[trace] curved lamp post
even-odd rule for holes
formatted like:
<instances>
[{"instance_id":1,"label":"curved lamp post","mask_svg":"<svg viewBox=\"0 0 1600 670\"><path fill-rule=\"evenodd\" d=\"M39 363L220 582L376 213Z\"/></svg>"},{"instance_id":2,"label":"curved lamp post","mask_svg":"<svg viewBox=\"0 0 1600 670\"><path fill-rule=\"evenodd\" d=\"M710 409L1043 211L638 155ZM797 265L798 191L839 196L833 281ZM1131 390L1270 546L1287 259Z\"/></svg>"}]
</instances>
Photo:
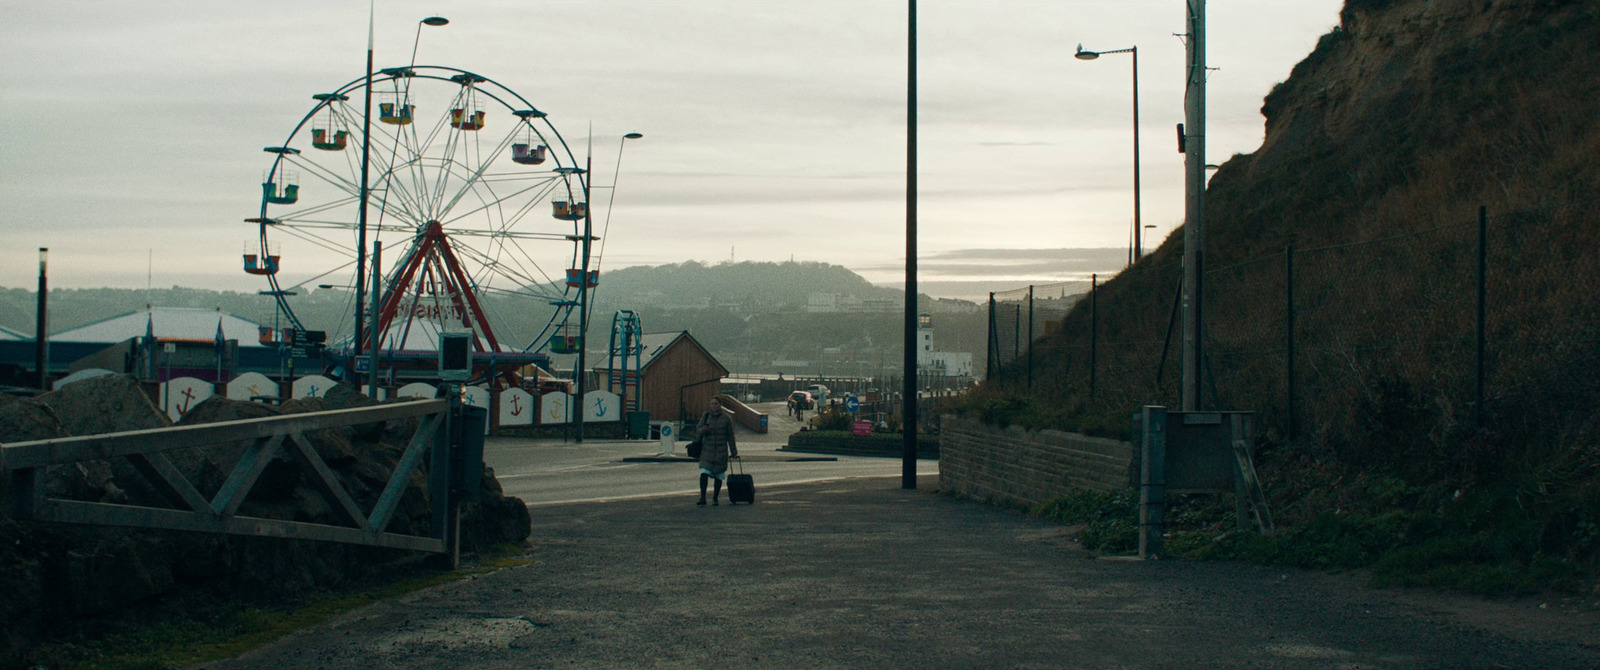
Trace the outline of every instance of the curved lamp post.
<instances>
[{"instance_id":1,"label":"curved lamp post","mask_svg":"<svg viewBox=\"0 0 1600 670\"><path fill-rule=\"evenodd\" d=\"M1140 156L1137 57L1137 47L1105 51L1094 51L1086 50L1079 44L1074 58L1087 61L1094 60L1103 55L1129 53L1132 57L1133 90L1132 96L1134 165L1134 200L1133 243L1130 253L1130 263L1135 262L1142 256L1142 235L1140 193Z\"/></svg>"},{"instance_id":2,"label":"curved lamp post","mask_svg":"<svg viewBox=\"0 0 1600 670\"><path fill-rule=\"evenodd\" d=\"M586 353L588 346L587 333L589 322L592 289L589 284L592 235L592 207L586 207L584 218L584 232L582 240L582 261L579 298L580 326L579 344L574 372L577 384L578 407L575 439L578 444L584 441L584 405L587 389ZM589 186L592 179L592 153L583 172L587 177L583 183L585 203L591 202L590 194L594 187ZM619 146L618 169L621 161L621 147L629 139L643 138L641 133L629 133L624 135ZM613 202L616 178L614 173L614 182L611 188ZM607 228L610 214L610 206L608 203L607 216Z\"/></svg>"}]
</instances>

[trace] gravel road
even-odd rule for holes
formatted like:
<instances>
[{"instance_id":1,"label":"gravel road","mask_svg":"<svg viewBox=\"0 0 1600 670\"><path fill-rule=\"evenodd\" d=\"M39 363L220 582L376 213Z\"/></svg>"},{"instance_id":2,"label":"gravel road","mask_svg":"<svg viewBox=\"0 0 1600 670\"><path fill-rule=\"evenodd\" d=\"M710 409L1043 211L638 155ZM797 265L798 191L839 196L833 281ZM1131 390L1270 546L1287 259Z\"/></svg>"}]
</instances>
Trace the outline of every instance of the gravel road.
<instances>
[{"instance_id":1,"label":"gravel road","mask_svg":"<svg viewBox=\"0 0 1600 670\"><path fill-rule=\"evenodd\" d=\"M533 563L434 588L365 608L211 668L538 668L550 667L965 668L1600 668L1600 626L1592 608L1574 612L1538 608L1538 603L1501 603L1358 588L1353 577L1234 564L1091 559L1064 528L1009 511L931 493L937 479L923 477L924 491L903 491L893 477L758 488L756 505L697 508L689 496L533 507Z\"/></svg>"}]
</instances>

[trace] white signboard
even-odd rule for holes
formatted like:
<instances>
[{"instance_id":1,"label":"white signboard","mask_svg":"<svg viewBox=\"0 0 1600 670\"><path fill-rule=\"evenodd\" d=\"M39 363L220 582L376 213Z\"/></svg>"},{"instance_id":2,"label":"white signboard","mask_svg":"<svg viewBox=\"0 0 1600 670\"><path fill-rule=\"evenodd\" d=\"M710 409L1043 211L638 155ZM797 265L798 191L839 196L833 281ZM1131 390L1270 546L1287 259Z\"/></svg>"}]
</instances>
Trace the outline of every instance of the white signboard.
<instances>
[{"instance_id":1,"label":"white signboard","mask_svg":"<svg viewBox=\"0 0 1600 670\"><path fill-rule=\"evenodd\" d=\"M570 419L569 406L570 395L560 391L542 395L539 410L539 424L557 424L566 423Z\"/></svg>"},{"instance_id":2,"label":"white signboard","mask_svg":"<svg viewBox=\"0 0 1600 670\"><path fill-rule=\"evenodd\" d=\"M476 407L489 408L491 395L487 388L478 386L469 386L464 389L462 401L464 405L471 407Z\"/></svg>"},{"instance_id":3,"label":"white signboard","mask_svg":"<svg viewBox=\"0 0 1600 670\"><path fill-rule=\"evenodd\" d=\"M230 400L249 401L256 397L268 397L277 398L279 394L279 385L264 375L256 372L246 372L231 380L226 386L226 395Z\"/></svg>"},{"instance_id":4,"label":"white signboard","mask_svg":"<svg viewBox=\"0 0 1600 670\"><path fill-rule=\"evenodd\" d=\"M161 384L162 407L171 420L178 421L185 414L202 401L214 395L214 383L190 377L180 377Z\"/></svg>"},{"instance_id":5,"label":"white signboard","mask_svg":"<svg viewBox=\"0 0 1600 670\"><path fill-rule=\"evenodd\" d=\"M424 383L417 382L405 385L399 388L396 393L396 398L414 398L431 399L436 397L437 390L434 386Z\"/></svg>"},{"instance_id":6,"label":"white signboard","mask_svg":"<svg viewBox=\"0 0 1600 670\"><path fill-rule=\"evenodd\" d=\"M312 375L295 380L292 386L291 398L296 399L325 397L327 391L337 384L334 381L321 375Z\"/></svg>"},{"instance_id":7,"label":"white signboard","mask_svg":"<svg viewBox=\"0 0 1600 670\"><path fill-rule=\"evenodd\" d=\"M506 426L530 425L534 422L535 404L532 394L522 389L512 388L501 392L499 403L499 425Z\"/></svg>"},{"instance_id":8,"label":"white signboard","mask_svg":"<svg viewBox=\"0 0 1600 670\"><path fill-rule=\"evenodd\" d=\"M605 422L620 421L622 412L620 398L617 394L606 391L597 390L586 392L583 413L585 422Z\"/></svg>"}]
</instances>

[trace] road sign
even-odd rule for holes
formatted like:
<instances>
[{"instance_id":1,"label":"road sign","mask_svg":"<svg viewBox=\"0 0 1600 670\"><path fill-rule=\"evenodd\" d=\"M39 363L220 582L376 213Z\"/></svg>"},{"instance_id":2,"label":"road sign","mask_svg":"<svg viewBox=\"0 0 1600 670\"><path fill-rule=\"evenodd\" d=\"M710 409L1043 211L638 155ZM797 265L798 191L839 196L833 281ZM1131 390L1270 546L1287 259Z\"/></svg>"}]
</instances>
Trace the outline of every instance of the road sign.
<instances>
[{"instance_id":1,"label":"road sign","mask_svg":"<svg viewBox=\"0 0 1600 670\"><path fill-rule=\"evenodd\" d=\"M860 405L859 399L854 395L846 397L845 402L845 407L847 411L853 414L859 411Z\"/></svg>"},{"instance_id":2,"label":"road sign","mask_svg":"<svg viewBox=\"0 0 1600 670\"><path fill-rule=\"evenodd\" d=\"M870 435L872 432L872 422L863 420L861 421L854 421L852 424L852 431L854 435Z\"/></svg>"}]
</instances>

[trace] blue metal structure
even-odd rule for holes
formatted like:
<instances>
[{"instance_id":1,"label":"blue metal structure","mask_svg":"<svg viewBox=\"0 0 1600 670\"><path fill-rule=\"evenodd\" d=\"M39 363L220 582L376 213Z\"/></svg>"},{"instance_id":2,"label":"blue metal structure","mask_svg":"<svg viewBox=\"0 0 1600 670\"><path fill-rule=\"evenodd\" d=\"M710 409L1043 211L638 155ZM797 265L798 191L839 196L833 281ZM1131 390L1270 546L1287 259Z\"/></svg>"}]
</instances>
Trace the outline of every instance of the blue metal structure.
<instances>
[{"instance_id":1,"label":"blue metal structure","mask_svg":"<svg viewBox=\"0 0 1600 670\"><path fill-rule=\"evenodd\" d=\"M641 322L636 313L630 310L619 310L614 315L611 336L609 366L610 370L608 388L616 390L621 397L624 411L641 409L640 372L643 348Z\"/></svg>"}]
</instances>

